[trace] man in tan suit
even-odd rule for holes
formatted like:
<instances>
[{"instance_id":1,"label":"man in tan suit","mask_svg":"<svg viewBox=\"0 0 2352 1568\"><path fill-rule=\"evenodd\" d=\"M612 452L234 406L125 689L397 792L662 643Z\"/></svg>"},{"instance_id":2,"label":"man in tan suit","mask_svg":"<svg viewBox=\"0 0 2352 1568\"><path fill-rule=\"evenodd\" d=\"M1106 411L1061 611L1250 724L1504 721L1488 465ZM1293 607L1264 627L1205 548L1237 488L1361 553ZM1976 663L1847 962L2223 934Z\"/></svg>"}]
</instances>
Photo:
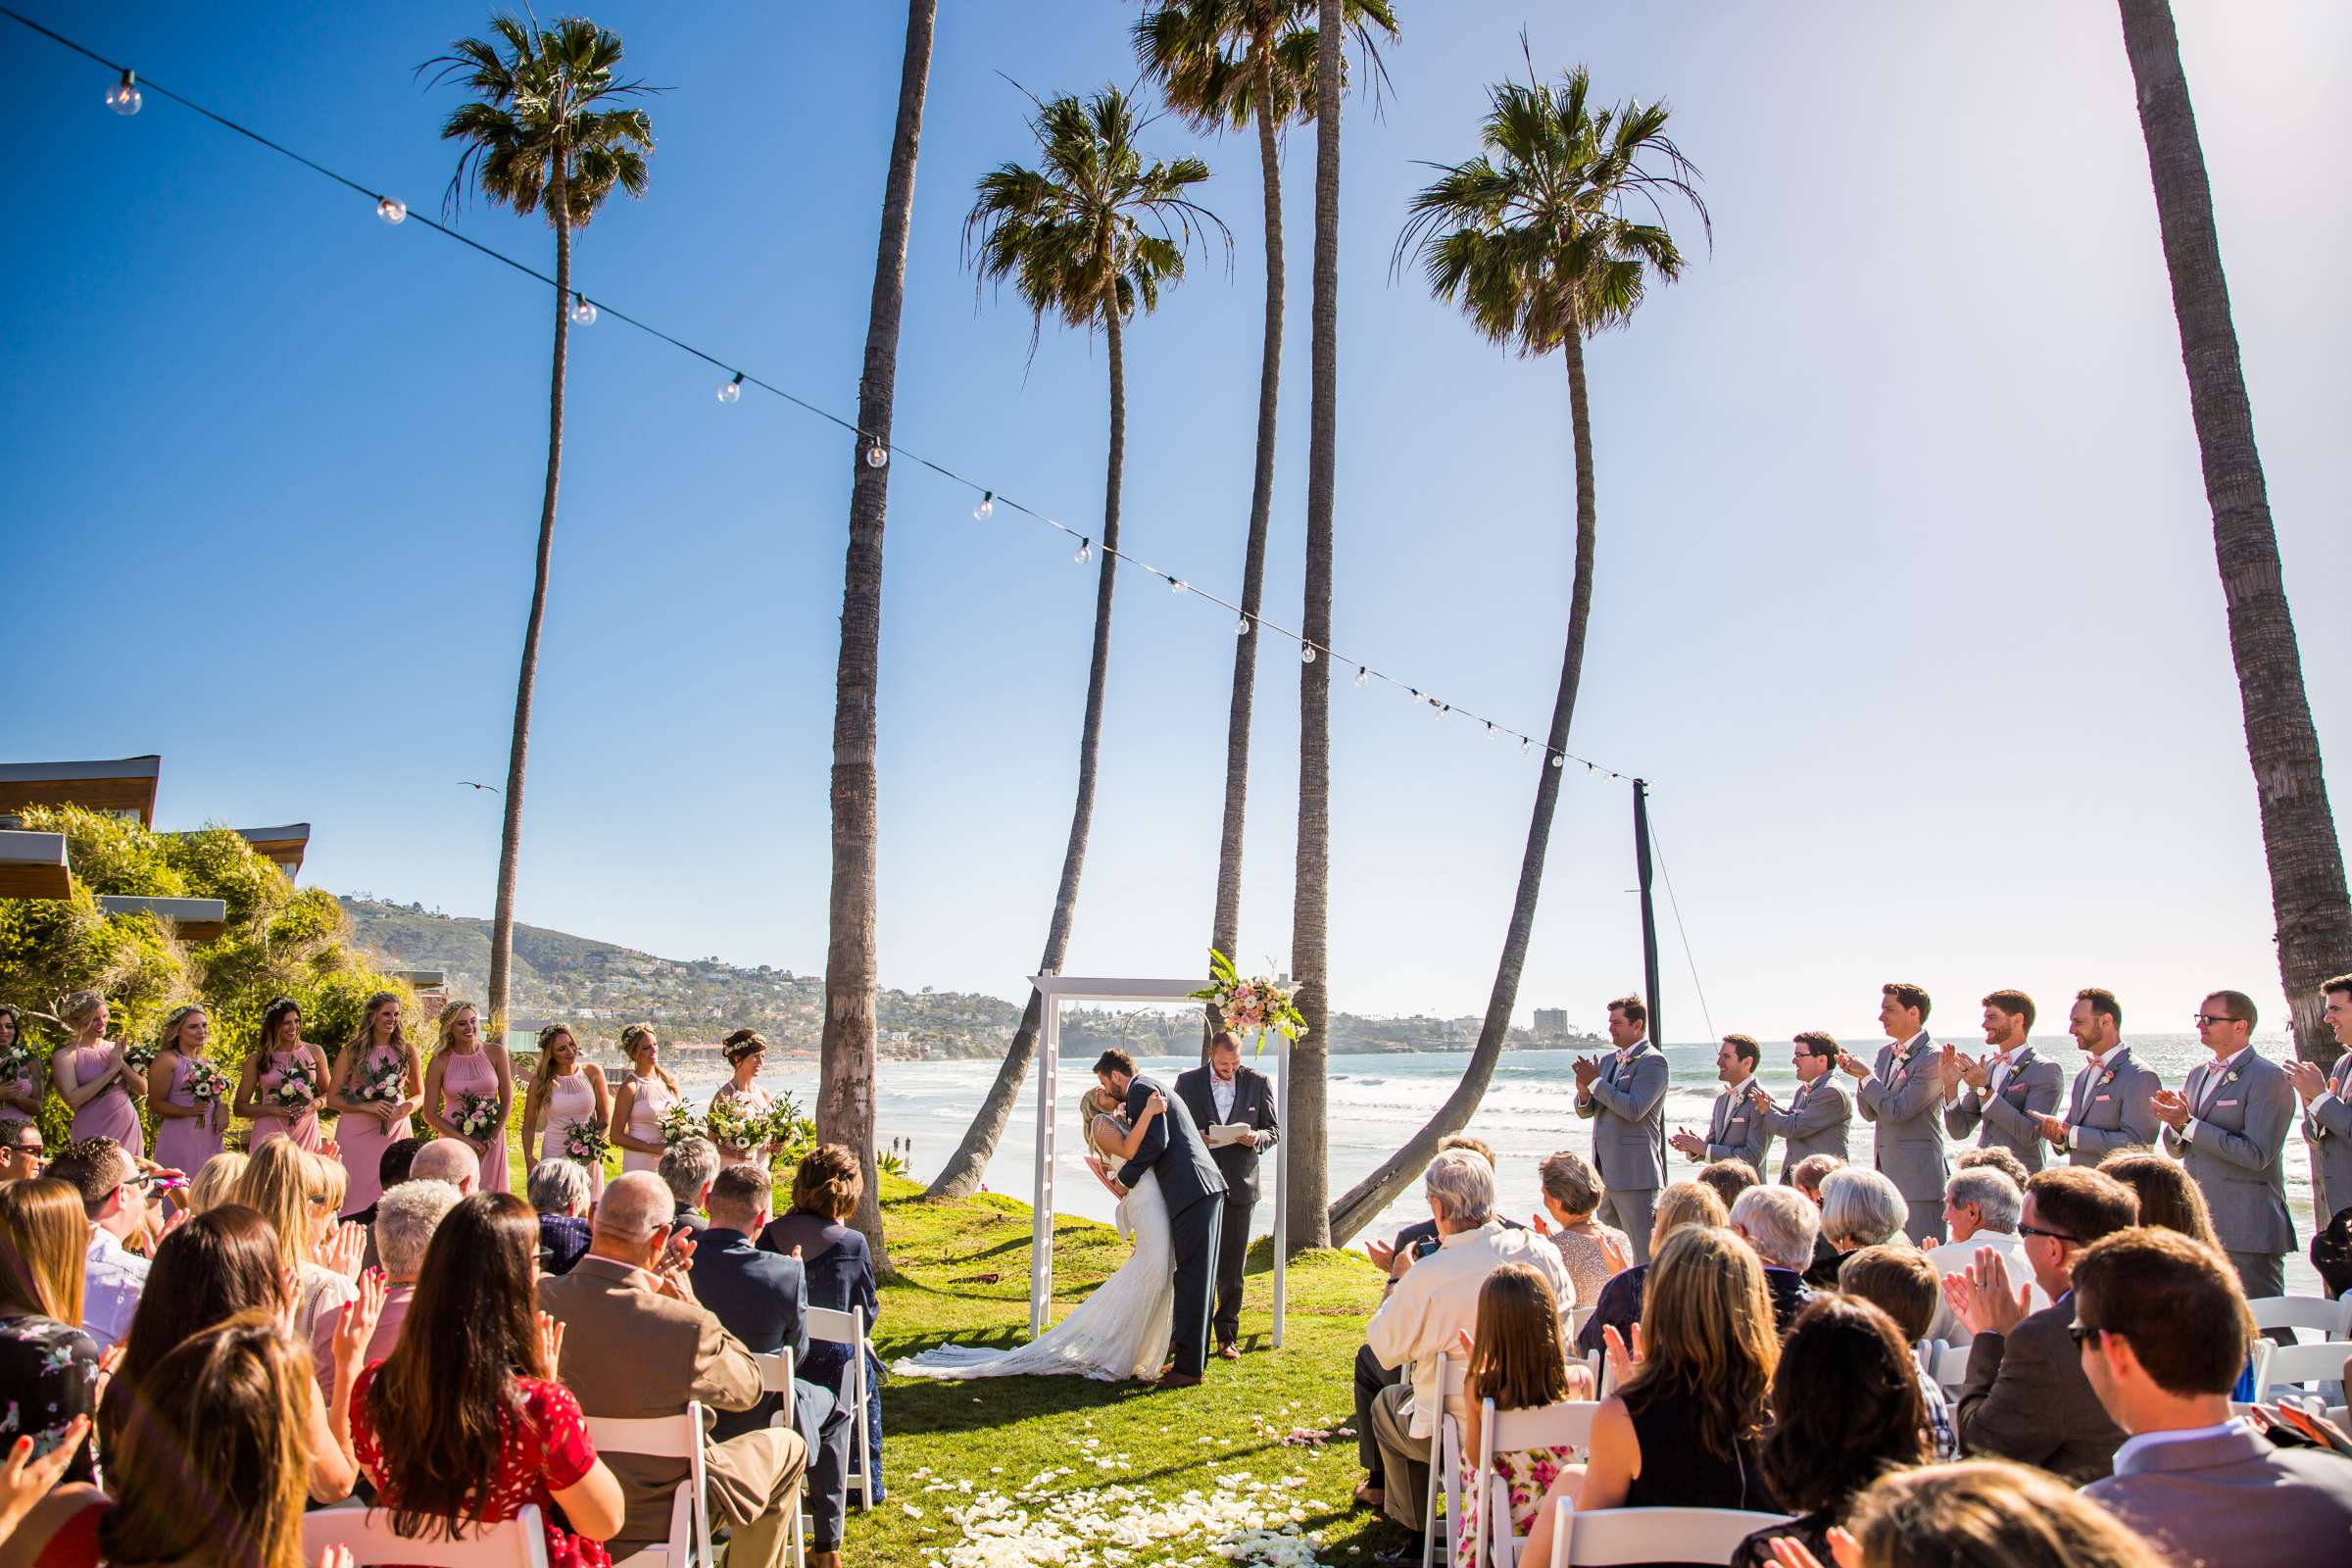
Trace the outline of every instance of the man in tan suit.
<instances>
[{"instance_id":1,"label":"man in tan suit","mask_svg":"<svg viewBox=\"0 0 2352 1568\"><path fill-rule=\"evenodd\" d=\"M586 1416L638 1419L676 1415L693 1399L713 1410L746 1411L762 1397L760 1371L751 1351L697 1301L687 1273L694 1243L671 1244L675 1205L668 1188L652 1172L626 1173L609 1186L596 1213L591 1248L569 1274L540 1281L539 1304L564 1326L560 1377L575 1394ZM728 1560L733 1568L773 1568L786 1561L808 1456L803 1439L789 1428L762 1428L708 1446L709 1505L734 1530ZM675 1489L687 1476L686 1460L605 1454L623 1488L628 1517L610 1546L616 1558L667 1540Z\"/></svg>"}]
</instances>

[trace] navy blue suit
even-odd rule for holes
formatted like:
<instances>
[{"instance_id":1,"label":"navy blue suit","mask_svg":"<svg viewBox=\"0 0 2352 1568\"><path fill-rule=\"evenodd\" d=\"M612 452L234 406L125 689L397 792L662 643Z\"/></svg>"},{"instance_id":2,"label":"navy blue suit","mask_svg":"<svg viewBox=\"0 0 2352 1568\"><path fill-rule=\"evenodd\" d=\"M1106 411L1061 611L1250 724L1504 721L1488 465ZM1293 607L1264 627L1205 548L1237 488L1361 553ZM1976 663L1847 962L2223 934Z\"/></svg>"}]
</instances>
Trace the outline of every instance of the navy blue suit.
<instances>
[{"instance_id":1,"label":"navy blue suit","mask_svg":"<svg viewBox=\"0 0 2352 1568\"><path fill-rule=\"evenodd\" d=\"M879 1316L879 1303L868 1244L862 1233L841 1221L808 1210L797 1208L772 1220L758 1239L761 1250L789 1255L796 1246L801 1249L809 1305L846 1312L862 1307L869 1335ZM881 1387L885 1372L877 1357L865 1351L866 1458L872 1504L884 1501ZM831 1390L838 1403L849 1400L852 1348L822 1340L811 1344L807 1360L808 1379Z\"/></svg>"},{"instance_id":2,"label":"navy blue suit","mask_svg":"<svg viewBox=\"0 0 2352 1568\"><path fill-rule=\"evenodd\" d=\"M1167 1108L1151 1122L1135 1156L1122 1166L1115 1177L1122 1187L1133 1189L1147 1169L1154 1173L1169 1214L1174 1259L1173 1365L1177 1373L1200 1377L1207 1360L1211 1283L1218 1252L1226 1183L1181 1096L1143 1076L1132 1077L1124 1102L1131 1125L1140 1117L1145 1103L1155 1090L1162 1095Z\"/></svg>"},{"instance_id":3,"label":"navy blue suit","mask_svg":"<svg viewBox=\"0 0 2352 1568\"><path fill-rule=\"evenodd\" d=\"M744 1233L710 1224L700 1234L689 1273L696 1298L731 1333L756 1354L791 1349L796 1368L792 1424L808 1446L809 1469L808 1504L817 1550L838 1550L845 1512L850 1419L828 1390L796 1374L810 1349L806 1319L808 1300L805 1272L799 1260L760 1250ZM769 1394L748 1411L716 1413L712 1438L718 1442L767 1426L780 1407L777 1395Z\"/></svg>"}]
</instances>

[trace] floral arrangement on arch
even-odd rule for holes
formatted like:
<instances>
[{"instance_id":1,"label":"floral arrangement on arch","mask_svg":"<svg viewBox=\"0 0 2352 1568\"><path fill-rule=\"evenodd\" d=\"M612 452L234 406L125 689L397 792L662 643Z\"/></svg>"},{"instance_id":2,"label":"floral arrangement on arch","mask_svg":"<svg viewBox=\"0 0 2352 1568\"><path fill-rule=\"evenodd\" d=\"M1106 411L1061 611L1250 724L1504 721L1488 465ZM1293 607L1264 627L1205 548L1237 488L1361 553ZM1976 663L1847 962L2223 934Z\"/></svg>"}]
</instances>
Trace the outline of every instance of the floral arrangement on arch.
<instances>
[{"instance_id":1,"label":"floral arrangement on arch","mask_svg":"<svg viewBox=\"0 0 2352 1568\"><path fill-rule=\"evenodd\" d=\"M1267 976L1241 977L1227 956L1212 948L1210 952L1211 983L1189 998L1208 1002L1216 1007L1227 1028L1242 1036L1253 1035L1256 1050L1262 1052L1266 1032L1274 1031L1294 1044L1309 1030L1295 1004L1294 993Z\"/></svg>"}]
</instances>

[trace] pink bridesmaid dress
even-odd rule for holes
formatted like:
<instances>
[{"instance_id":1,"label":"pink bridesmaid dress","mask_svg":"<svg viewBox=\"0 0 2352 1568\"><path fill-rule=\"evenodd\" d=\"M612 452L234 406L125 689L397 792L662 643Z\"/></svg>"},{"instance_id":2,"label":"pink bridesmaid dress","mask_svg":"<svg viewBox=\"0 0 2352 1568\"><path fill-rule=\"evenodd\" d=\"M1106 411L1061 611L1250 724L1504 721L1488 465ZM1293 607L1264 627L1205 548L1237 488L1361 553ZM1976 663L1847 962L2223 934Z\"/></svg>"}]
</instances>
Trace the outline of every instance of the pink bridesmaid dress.
<instances>
[{"instance_id":1,"label":"pink bridesmaid dress","mask_svg":"<svg viewBox=\"0 0 2352 1568\"><path fill-rule=\"evenodd\" d=\"M479 1048L470 1052L447 1052L442 1081L442 1116L454 1124L461 1108L460 1096L466 1094L496 1097L498 1090L497 1070ZM478 1191L503 1193L511 1190L507 1143L503 1125L488 1139L488 1151L482 1155Z\"/></svg>"},{"instance_id":2,"label":"pink bridesmaid dress","mask_svg":"<svg viewBox=\"0 0 2352 1568\"><path fill-rule=\"evenodd\" d=\"M626 1130L632 1138L659 1143L661 1139L660 1119L664 1112L679 1101L658 1074L641 1078L632 1074L625 1080L634 1091L631 1111ZM624 1149L622 1162L624 1173L640 1171L658 1171L661 1154Z\"/></svg>"},{"instance_id":3,"label":"pink bridesmaid dress","mask_svg":"<svg viewBox=\"0 0 2352 1568\"><path fill-rule=\"evenodd\" d=\"M47 1064L37 1061L22 1076L8 1082L6 1087L13 1092L33 1102L34 1109L31 1114L36 1115L43 1101L47 1079ZM23 1119L27 1112L10 1102L0 1109L1 1114Z\"/></svg>"},{"instance_id":4,"label":"pink bridesmaid dress","mask_svg":"<svg viewBox=\"0 0 2352 1568\"><path fill-rule=\"evenodd\" d=\"M217 1102L196 1117L159 1118L153 1158L160 1164L184 1171L193 1177L206 1160L222 1151L223 1109ZM195 1063L186 1055L176 1054L172 1082L165 1088L160 1100L176 1107L194 1108L196 1102L187 1090Z\"/></svg>"},{"instance_id":5,"label":"pink bridesmaid dress","mask_svg":"<svg viewBox=\"0 0 2352 1568\"><path fill-rule=\"evenodd\" d=\"M249 1135L248 1152L257 1152L275 1137L290 1137L299 1149L315 1152L322 1147L315 1100L312 1106L290 1121L282 1115L264 1113L254 1119ZM257 1078L257 1102L267 1107L270 1103L270 1097L283 1078L288 1065L303 1056L302 1051L280 1052L272 1050L270 1054L268 1063ZM325 1084L320 1082L315 1086L322 1096Z\"/></svg>"},{"instance_id":6,"label":"pink bridesmaid dress","mask_svg":"<svg viewBox=\"0 0 2352 1568\"><path fill-rule=\"evenodd\" d=\"M339 1156L347 1171L347 1185L342 1213L346 1217L374 1205L381 1195L380 1162L384 1149L406 1133L406 1118L389 1123L370 1111L340 1113L336 1126ZM382 1070L387 1062L404 1060L404 1054L395 1047L371 1047L352 1070L346 1091L357 1091L373 1072Z\"/></svg>"},{"instance_id":7,"label":"pink bridesmaid dress","mask_svg":"<svg viewBox=\"0 0 2352 1568\"><path fill-rule=\"evenodd\" d=\"M604 1122L598 1117L596 1093L585 1072L575 1068L571 1073L554 1078L547 1100L541 1158L564 1157L564 1136L569 1127L584 1125L604 1130ZM592 1203L601 1201L606 1180L602 1160L586 1167L589 1178Z\"/></svg>"},{"instance_id":8,"label":"pink bridesmaid dress","mask_svg":"<svg viewBox=\"0 0 2352 1568\"><path fill-rule=\"evenodd\" d=\"M144 1133L135 1103L119 1075L100 1093L75 1111L71 1125L74 1140L102 1136L112 1138L137 1157L145 1153ZM69 1054L74 1081L77 1087L103 1071L116 1047L103 1043L91 1046L60 1048Z\"/></svg>"}]
</instances>

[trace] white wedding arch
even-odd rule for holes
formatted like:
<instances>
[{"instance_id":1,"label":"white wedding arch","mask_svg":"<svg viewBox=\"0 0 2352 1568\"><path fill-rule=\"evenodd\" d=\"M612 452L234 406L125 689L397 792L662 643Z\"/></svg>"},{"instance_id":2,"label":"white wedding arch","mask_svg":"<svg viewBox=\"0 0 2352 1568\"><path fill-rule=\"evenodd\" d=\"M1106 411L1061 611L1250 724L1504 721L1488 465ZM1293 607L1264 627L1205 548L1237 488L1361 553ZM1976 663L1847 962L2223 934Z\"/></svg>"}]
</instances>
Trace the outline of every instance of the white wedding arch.
<instances>
[{"instance_id":1,"label":"white wedding arch","mask_svg":"<svg viewBox=\"0 0 2352 1568\"><path fill-rule=\"evenodd\" d=\"M1061 1005L1072 1003L1181 1003L1202 987L1199 980L1072 977L1046 974L1030 978L1040 999L1043 1032L1038 1052L1038 1115L1033 1192L1033 1244L1030 1292L1030 1331L1033 1339L1045 1333L1052 1290L1056 1130L1062 1118L1057 1102ZM1282 1347L1286 1314L1287 1171L1290 1140L1277 1138L1273 1194L1273 1347ZM1276 1054L1273 1076L1275 1102L1286 1116L1290 1040L1271 1031Z\"/></svg>"}]
</instances>

